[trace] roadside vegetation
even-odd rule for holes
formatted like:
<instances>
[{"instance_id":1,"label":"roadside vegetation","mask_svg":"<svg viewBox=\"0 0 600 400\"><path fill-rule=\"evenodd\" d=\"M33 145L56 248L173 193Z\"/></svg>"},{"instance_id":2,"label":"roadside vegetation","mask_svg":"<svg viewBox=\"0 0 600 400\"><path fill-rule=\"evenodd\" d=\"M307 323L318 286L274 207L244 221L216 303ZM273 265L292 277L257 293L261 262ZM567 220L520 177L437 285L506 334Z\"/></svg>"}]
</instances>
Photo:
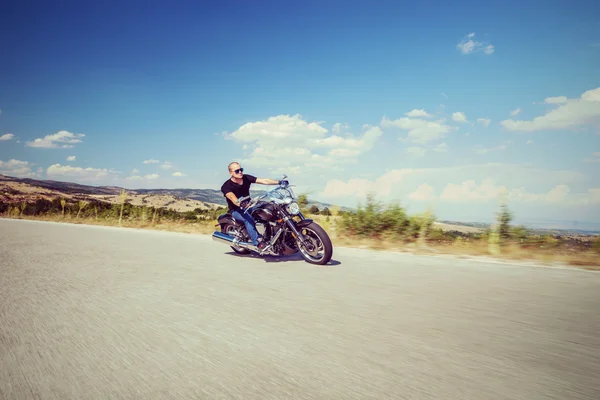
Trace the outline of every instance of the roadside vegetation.
<instances>
[{"instance_id":1,"label":"roadside vegetation","mask_svg":"<svg viewBox=\"0 0 600 400\"><path fill-rule=\"evenodd\" d=\"M512 224L513 216L506 204L502 204L496 216L496 223L488 228L483 228L476 232L466 232L459 230L444 230L436 226L436 218L433 210L411 215L398 203L384 205L371 195L367 196L365 204L360 205L355 211L342 211L337 207L319 209L316 205L309 206L307 195L300 195L299 200L301 209L306 216L314 219L324 227L338 246L359 247L431 254L452 254L458 256L484 256L508 259L535 260L547 263L558 262L589 269L600 269L600 237L565 236L549 233L540 234ZM113 225L126 227L165 230L181 232L209 234L213 232L218 216L226 211L225 207L213 210L196 209L192 211L183 212L143 205L139 206L129 204L123 191L120 203L114 204L93 200L80 200L70 201L64 198L49 200L42 199L29 203L0 203L0 215L6 218L32 219L86 224Z\"/></svg>"}]
</instances>

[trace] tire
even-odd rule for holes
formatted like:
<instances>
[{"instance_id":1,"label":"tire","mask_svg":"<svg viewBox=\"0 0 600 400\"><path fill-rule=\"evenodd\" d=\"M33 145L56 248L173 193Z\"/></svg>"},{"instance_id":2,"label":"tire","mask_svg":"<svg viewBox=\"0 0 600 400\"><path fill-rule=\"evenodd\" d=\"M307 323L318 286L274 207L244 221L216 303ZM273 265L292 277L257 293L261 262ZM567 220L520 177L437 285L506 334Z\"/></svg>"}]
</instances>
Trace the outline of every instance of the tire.
<instances>
[{"instance_id":1,"label":"tire","mask_svg":"<svg viewBox=\"0 0 600 400\"><path fill-rule=\"evenodd\" d=\"M237 229L237 227L236 226L229 223L226 223L222 225L221 232L228 235L235 236L228 233L233 229ZM238 254L243 254L241 255L249 254L252 252L251 251L247 249L242 248L233 246L229 246Z\"/></svg>"},{"instance_id":2,"label":"tire","mask_svg":"<svg viewBox=\"0 0 600 400\"><path fill-rule=\"evenodd\" d=\"M333 248L331 240L326 231L319 225L315 222L311 222L311 223L299 229L302 234L309 237L309 240L314 240L315 235L323 245L323 255L318 258L310 255L307 249L305 249L302 243L298 242L299 251L306 262L317 265L325 265L331 260L333 253Z\"/></svg>"}]
</instances>

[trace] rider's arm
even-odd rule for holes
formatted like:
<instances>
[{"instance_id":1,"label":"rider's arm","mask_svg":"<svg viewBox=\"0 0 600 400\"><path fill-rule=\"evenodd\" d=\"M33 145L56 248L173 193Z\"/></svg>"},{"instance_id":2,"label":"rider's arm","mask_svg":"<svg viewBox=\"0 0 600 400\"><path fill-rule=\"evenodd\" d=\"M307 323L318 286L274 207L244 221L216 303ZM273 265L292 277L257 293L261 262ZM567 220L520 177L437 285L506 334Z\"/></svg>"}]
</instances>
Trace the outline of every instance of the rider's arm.
<instances>
[{"instance_id":1,"label":"rider's arm","mask_svg":"<svg viewBox=\"0 0 600 400\"><path fill-rule=\"evenodd\" d=\"M275 185L279 184L279 181L271 179L265 178L257 178L255 182L256 183L266 185Z\"/></svg>"},{"instance_id":2,"label":"rider's arm","mask_svg":"<svg viewBox=\"0 0 600 400\"><path fill-rule=\"evenodd\" d=\"M237 206L239 206L238 198L236 196L233 192L228 192L225 196L230 200Z\"/></svg>"}]
</instances>

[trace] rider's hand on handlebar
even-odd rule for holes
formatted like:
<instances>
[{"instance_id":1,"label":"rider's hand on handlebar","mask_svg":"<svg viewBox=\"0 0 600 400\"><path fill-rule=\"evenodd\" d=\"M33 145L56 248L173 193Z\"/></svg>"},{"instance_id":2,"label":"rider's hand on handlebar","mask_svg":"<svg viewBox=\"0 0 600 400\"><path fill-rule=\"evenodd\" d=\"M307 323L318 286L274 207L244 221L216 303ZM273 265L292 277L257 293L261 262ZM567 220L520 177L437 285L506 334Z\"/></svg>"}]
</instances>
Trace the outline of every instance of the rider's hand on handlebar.
<instances>
[{"instance_id":1,"label":"rider's hand on handlebar","mask_svg":"<svg viewBox=\"0 0 600 400\"><path fill-rule=\"evenodd\" d=\"M241 209L246 209L250 203L251 201L251 199L248 195L247 197L243 197L239 198L239 205Z\"/></svg>"}]
</instances>

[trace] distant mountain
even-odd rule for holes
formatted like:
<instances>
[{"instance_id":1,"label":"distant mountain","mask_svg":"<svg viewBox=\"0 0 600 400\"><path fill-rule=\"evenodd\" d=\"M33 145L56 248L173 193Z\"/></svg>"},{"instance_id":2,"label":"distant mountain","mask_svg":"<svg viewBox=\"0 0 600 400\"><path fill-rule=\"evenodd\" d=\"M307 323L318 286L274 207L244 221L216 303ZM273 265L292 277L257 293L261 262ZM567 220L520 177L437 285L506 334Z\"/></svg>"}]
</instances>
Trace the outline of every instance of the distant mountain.
<instances>
[{"instance_id":1,"label":"distant mountain","mask_svg":"<svg viewBox=\"0 0 600 400\"><path fill-rule=\"evenodd\" d=\"M144 189L128 190L138 194L151 195L171 195L180 198L186 198L221 205L225 205L226 203L222 194L219 190L209 189L182 189Z\"/></svg>"},{"instance_id":2,"label":"distant mountain","mask_svg":"<svg viewBox=\"0 0 600 400\"><path fill-rule=\"evenodd\" d=\"M108 196L115 196L120 194L122 190L126 190L130 195L151 196L171 196L177 199L182 200L188 199L210 204L222 206L227 206L226 200L220 190L208 189L188 189L184 188L170 189L128 189L116 186L96 186L79 184L71 182L67 182L50 180L39 180L28 178L18 178L2 175L0 175L0 182L12 182L23 183L34 187L38 187L71 195ZM309 200L308 206L316 205L321 210L327 207L334 207L330 204ZM251 196L257 196L267 192L263 190L251 190ZM348 208L344 207L340 207L341 210L351 210Z\"/></svg>"},{"instance_id":3,"label":"distant mountain","mask_svg":"<svg viewBox=\"0 0 600 400\"><path fill-rule=\"evenodd\" d=\"M543 223L539 222L535 223L523 222L524 223L517 222L513 222L512 225L517 226L521 225L526 227L531 234L543 235L552 234L569 236L570 235L595 235L600 234L600 228L598 224L588 223L589 228L572 228L566 227L566 222L561 225L551 222ZM454 226L462 226L483 229L490 229L493 224L480 222L468 222L445 220L443 220L438 222Z\"/></svg>"},{"instance_id":4,"label":"distant mountain","mask_svg":"<svg viewBox=\"0 0 600 400\"><path fill-rule=\"evenodd\" d=\"M4 181L24 183L29 185L70 194L86 194L109 195L119 194L123 188L112 186L93 186L77 184L78 183L49 180L39 180L28 178L16 178L0 174L0 182Z\"/></svg>"},{"instance_id":5,"label":"distant mountain","mask_svg":"<svg viewBox=\"0 0 600 400\"><path fill-rule=\"evenodd\" d=\"M451 225L455 225L471 227L485 229L491 227L491 223L475 222L467 222L448 220L440 220L439 222Z\"/></svg>"}]
</instances>

